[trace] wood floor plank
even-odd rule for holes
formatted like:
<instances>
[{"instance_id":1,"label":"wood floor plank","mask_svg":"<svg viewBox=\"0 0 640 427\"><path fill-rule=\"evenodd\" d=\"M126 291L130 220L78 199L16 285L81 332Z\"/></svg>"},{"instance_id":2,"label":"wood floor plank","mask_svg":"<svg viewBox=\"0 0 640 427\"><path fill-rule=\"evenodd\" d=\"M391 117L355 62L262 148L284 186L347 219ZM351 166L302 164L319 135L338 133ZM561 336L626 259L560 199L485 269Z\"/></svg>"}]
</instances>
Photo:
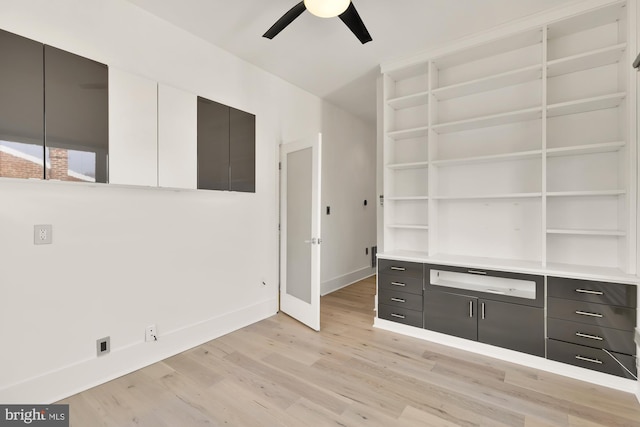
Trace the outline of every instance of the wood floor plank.
<instances>
[{"instance_id":1,"label":"wood floor plank","mask_svg":"<svg viewBox=\"0 0 640 427\"><path fill-rule=\"evenodd\" d=\"M70 407L71 426L78 427L263 426L344 426L525 427L640 427L640 405L633 395L453 348L373 328L375 288L375 278L369 278L323 297L321 301L321 332L316 332L281 313L143 369L64 400Z\"/></svg>"}]
</instances>

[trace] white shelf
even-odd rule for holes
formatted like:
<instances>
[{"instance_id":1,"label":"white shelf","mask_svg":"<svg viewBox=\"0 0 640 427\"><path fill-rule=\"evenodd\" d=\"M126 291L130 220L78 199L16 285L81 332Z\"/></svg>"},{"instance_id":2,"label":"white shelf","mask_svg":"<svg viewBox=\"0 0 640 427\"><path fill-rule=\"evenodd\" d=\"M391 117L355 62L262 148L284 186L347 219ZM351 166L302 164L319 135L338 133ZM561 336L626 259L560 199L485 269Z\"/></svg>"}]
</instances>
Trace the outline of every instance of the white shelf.
<instances>
[{"instance_id":1,"label":"white shelf","mask_svg":"<svg viewBox=\"0 0 640 427\"><path fill-rule=\"evenodd\" d=\"M445 100L497 89L541 79L542 75L542 69L540 65L534 65L512 71L510 71L479 79L439 88L432 91L433 95L440 100Z\"/></svg>"},{"instance_id":2,"label":"white shelf","mask_svg":"<svg viewBox=\"0 0 640 427\"><path fill-rule=\"evenodd\" d=\"M429 196L391 196L389 197L385 197L385 200L392 201L425 201L429 200Z\"/></svg>"},{"instance_id":3,"label":"white shelf","mask_svg":"<svg viewBox=\"0 0 640 427\"><path fill-rule=\"evenodd\" d=\"M601 8L550 24L548 27L548 38L553 39L565 36L618 21L624 17L626 9L624 2L617 2L619 3Z\"/></svg>"},{"instance_id":4,"label":"white shelf","mask_svg":"<svg viewBox=\"0 0 640 427\"><path fill-rule=\"evenodd\" d=\"M628 1L595 1L601 6L585 5L549 14L549 21L531 20L527 30L492 39L482 37L433 51L437 56L426 53L382 66L386 96L383 103L385 121L384 150L389 155L382 167L385 188L390 189L383 231L389 238L380 252L415 262L437 263L561 275L567 277L624 277L623 270L635 272L637 251L636 206L634 199L638 185L632 157L636 153L637 113L635 73L631 67L637 16L629 16Z\"/></svg>"},{"instance_id":5,"label":"white shelf","mask_svg":"<svg viewBox=\"0 0 640 427\"><path fill-rule=\"evenodd\" d=\"M438 69L442 69L452 67L463 64L467 64L474 61L497 55L530 46L538 44L542 42L542 31L540 27L523 32L514 34L509 37L506 37L486 43L480 44L449 55L442 56L434 60L434 64Z\"/></svg>"},{"instance_id":6,"label":"white shelf","mask_svg":"<svg viewBox=\"0 0 640 427\"><path fill-rule=\"evenodd\" d=\"M428 166L428 162L424 161L422 162L401 163L395 164L391 164L387 165L387 168L394 170L416 169L423 168L427 168Z\"/></svg>"},{"instance_id":7,"label":"white shelf","mask_svg":"<svg viewBox=\"0 0 640 427\"><path fill-rule=\"evenodd\" d=\"M409 95L390 99L387 102L389 106L395 110L397 110L419 106L428 104L428 91L418 93Z\"/></svg>"},{"instance_id":8,"label":"white shelf","mask_svg":"<svg viewBox=\"0 0 640 427\"><path fill-rule=\"evenodd\" d=\"M613 94L565 102L549 105L547 108L547 117L553 117L571 114L575 114L598 110L618 107L626 95L625 91Z\"/></svg>"},{"instance_id":9,"label":"white shelf","mask_svg":"<svg viewBox=\"0 0 640 427\"><path fill-rule=\"evenodd\" d=\"M625 273L617 268L554 263L548 263L544 268L541 261L522 260L495 258L479 257L462 255L438 253L431 256L425 252L398 250L378 253L379 258L402 260L431 264L458 266L463 266L471 268L502 270L534 274L553 275L563 277L583 278L597 280L604 280L639 285L640 281L637 276Z\"/></svg>"},{"instance_id":10,"label":"white shelf","mask_svg":"<svg viewBox=\"0 0 640 427\"><path fill-rule=\"evenodd\" d=\"M569 264L549 262L543 272L549 275L597 280L602 280L639 285L638 277L634 275L628 274L617 268Z\"/></svg>"},{"instance_id":11,"label":"white shelf","mask_svg":"<svg viewBox=\"0 0 640 427\"><path fill-rule=\"evenodd\" d=\"M448 196L435 196L431 199L438 200L479 200L502 199L511 199L530 198L534 198L541 197L542 193L535 192L537 193L520 193L498 194L476 195L470 195Z\"/></svg>"},{"instance_id":12,"label":"white shelf","mask_svg":"<svg viewBox=\"0 0 640 427\"><path fill-rule=\"evenodd\" d=\"M434 166L438 166L442 167L458 165L484 163L491 162L508 161L530 159L541 157L542 150L533 150L531 151L519 152L482 156L455 159L437 160L430 162Z\"/></svg>"},{"instance_id":13,"label":"white shelf","mask_svg":"<svg viewBox=\"0 0 640 427\"><path fill-rule=\"evenodd\" d=\"M622 43L613 46L575 55L550 61L547 63L548 77L553 77L561 75L585 70L615 63L619 61L627 47L626 43Z\"/></svg>"},{"instance_id":14,"label":"white shelf","mask_svg":"<svg viewBox=\"0 0 640 427\"><path fill-rule=\"evenodd\" d=\"M604 196L617 196L626 194L626 191L622 190L596 190L594 191L569 191L551 192L547 192L547 197L581 197Z\"/></svg>"},{"instance_id":15,"label":"white shelf","mask_svg":"<svg viewBox=\"0 0 640 427\"><path fill-rule=\"evenodd\" d=\"M416 138L423 137L428 135L428 126L422 126L424 127L419 127L408 129L391 131L386 133L388 137L395 140Z\"/></svg>"},{"instance_id":16,"label":"white shelf","mask_svg":"<svg viewBox=\"0 0 640 427\"><path fill-rule=\"evenodd\" d=\"M613 141L615 142L600 143L566 147L551 148L547 150L547 156L550 157L569 156L576 155L615 152L625 147L625 141Z\"/></svg>"},{"instance_id":17,"label":"white shelf","mask_svg":"<svg viewBox=\"0 0 640 427\"><path fill-rule=\"evenodd\" d=\"M617 230L595 230L581 229L583 230L575 229L547 229L547 234L555 234L574 235L597 236L624 236L627 234L623 231Z\"/></svg>"},{"instance_id":18,"label":"white shelf","mask_svg":"<svg viewBox=\"0 0 640 427\"><path fill-rule=\"evenodd\" d=\"M382 72L388 75L392 80L396 81L400 81L423 75L427 75L428 71L428 62L422 62L417 64L406 67L391 69L382 68Z\"/></svg>"},{"instance_id":19,"label":"white shelf","mask_svg":"<svg viewBox=\"0 0 640 427\"><path fill-rule=\"evenodd\" d=\"M512 123L541 119L542 107L535 107L526 109L479 117L458 121L442 123L432 126L433 130L438 133L450 133L495 126Z\"/></svg>"},{"instance_id":20,"label":"white shelf","mask_svg":"<svg viewBox=\"0 0 640 427\"><path fill-rule=\"evenodd\" d=\"M404 229L423 230L428 230L428 225L420 225L400 224L391 224L387 225L387 227L395 229Z\"/></svg>"}]
</instances>

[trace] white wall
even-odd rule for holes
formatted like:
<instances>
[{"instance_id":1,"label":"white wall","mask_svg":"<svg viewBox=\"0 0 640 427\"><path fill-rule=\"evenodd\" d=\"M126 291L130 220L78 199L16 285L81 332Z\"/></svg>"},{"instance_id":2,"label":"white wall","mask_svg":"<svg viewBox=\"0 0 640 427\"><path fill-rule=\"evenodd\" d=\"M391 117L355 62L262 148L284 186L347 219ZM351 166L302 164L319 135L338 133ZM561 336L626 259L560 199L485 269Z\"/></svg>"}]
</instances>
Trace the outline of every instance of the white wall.
<instances>
[{"instance_id":1,"label":"white wall","mask_svg":"<svg viewBox=\"0 0 640 427\"><path fill-rule=\"evenodd\" d=\"M322 211L321 292L322 296L375 273L371 265L371 247L376 245L376 140L375 125L354 118L349 114L331 104L325 103L322 110L323 119L322 132ZM330 206L330 215L326 214L326 207ZM366 199L368 206L363 206ZM367 247L370 253L365 253Z\"/></svg>"},{"instance_id":2,"label":"white wall","mask_svg":"<svg viewBox=\"0 0 640 427\"><path fill-rule=\"evenodd\" d=\"M277 312L278 248L278 196L277 147L280 141L299 139L325 130L326 168L345 168L339 185L329 183L327 196L338 214L349 202L360 208L361 199L373 200L375 194L360 183L346 201L339 195L353 174L374 181L372 156L353 139L375 140L365 126L317 98L121 0L0 0L0 28L256 114L256 194L63 183L0 179L0 257L2 261L0 327L0 402L51 402L156 361L263 318ZM353 230L358 237L359 259L326 256L328 277L340 276L342 271L367 265L363 247L375 242L375 228L366 239L364 228ZM33 224L53 224L53 245L33 246ZM111 354L96 359L96 339L111 336ZM344 239L340 226L326 225L328 246ZM160 341L144 343L144 327L156 323ZM356 165L336 154L352 145Z\"/></svg>"}]
</instances>

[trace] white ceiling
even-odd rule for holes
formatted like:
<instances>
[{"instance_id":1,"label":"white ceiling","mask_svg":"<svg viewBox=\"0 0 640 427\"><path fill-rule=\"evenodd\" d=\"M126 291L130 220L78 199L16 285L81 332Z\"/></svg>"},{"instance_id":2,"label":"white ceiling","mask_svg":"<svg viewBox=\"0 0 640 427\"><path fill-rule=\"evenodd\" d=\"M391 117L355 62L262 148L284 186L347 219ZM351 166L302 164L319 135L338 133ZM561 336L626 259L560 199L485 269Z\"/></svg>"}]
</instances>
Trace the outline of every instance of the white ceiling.
<instances>
[{"instance_id":1,"label":"white ceiling","mask_svg":"<svg viewBox=\"0 0 640 427\"><path fill-rule=\"evenodd\" d=\"M300 0L127 0L155 15L178 26L291 83L331 102L370 122L374 122L376 115L376 81L380 63L431 48L482 30L553 7L576 2L576 0L352 0L374 40L363 46L339 18L322 19L305 12L272 40L261 37L266 30Z\"/></svg>"}]
</instances>

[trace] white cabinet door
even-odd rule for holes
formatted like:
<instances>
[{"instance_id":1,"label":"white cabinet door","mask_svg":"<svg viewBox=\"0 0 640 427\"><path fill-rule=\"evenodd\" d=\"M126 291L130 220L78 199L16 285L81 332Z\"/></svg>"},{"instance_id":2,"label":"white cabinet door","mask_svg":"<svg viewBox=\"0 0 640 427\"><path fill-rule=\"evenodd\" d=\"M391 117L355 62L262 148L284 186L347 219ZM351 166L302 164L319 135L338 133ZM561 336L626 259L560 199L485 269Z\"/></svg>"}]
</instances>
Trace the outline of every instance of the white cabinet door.
<instances>
[{"instance_id":1,"label":"white cabinet door","mask_svg":"<svg viewBox=\"0 0 640 427\"><path fill-rule=\"evenodd\" d=\"M160 83L158 87L158 119L159 127L158 150L159 186L163 187L197 189L197 99L196 95Z\"/></svg>"},{"instance_id":2,"label":"white cabinet door","mask_svg":"<svg viewBox=\"0 0 640 427\"><path fill-rule=\"evenodd\" d=\"M158 169L157 164L157 82L111 67L109 71L109 182L115 184L122 184L146 186L157 186Z\"/></svg>"}]
</instances>

